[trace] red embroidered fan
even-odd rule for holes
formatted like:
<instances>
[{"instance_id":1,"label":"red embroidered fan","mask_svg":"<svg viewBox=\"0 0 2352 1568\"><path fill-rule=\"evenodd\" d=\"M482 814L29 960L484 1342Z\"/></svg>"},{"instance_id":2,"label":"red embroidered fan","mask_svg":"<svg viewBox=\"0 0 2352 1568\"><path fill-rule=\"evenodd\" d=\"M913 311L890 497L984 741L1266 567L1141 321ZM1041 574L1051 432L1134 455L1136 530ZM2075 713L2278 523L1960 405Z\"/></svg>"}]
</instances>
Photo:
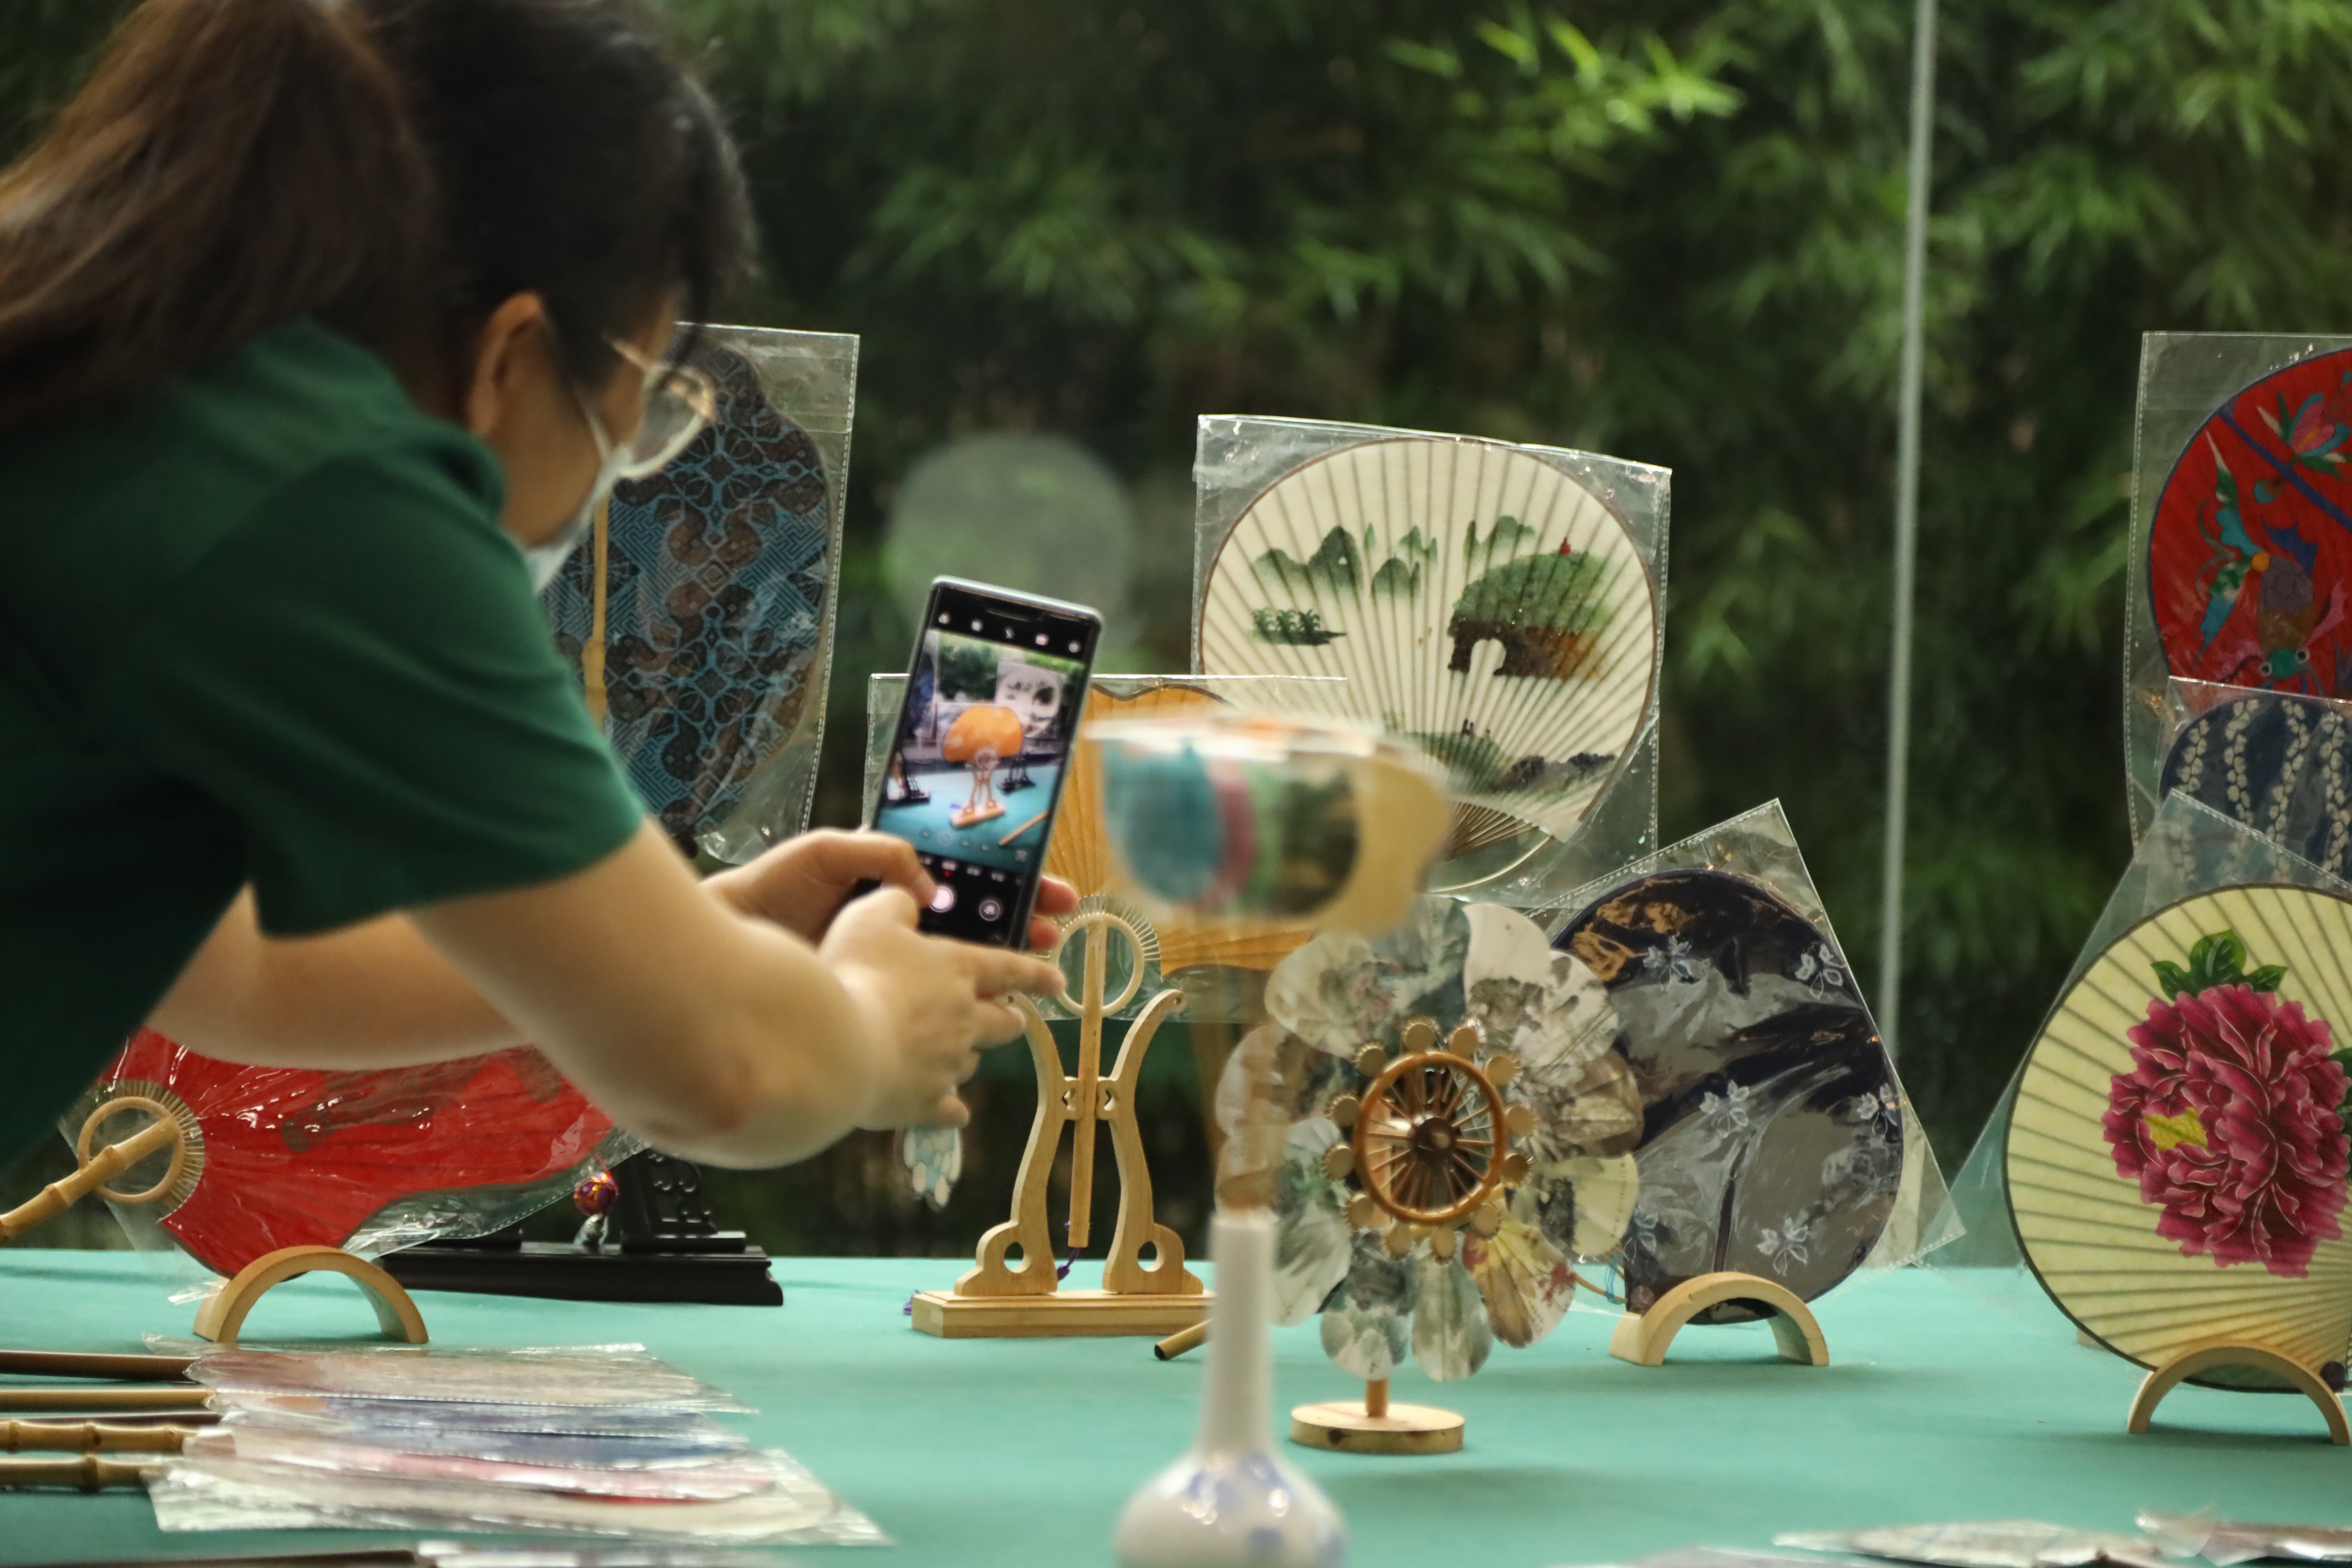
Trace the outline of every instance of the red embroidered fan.
<instances>
[{"instance_id":1,"label":"red embroidered fan","mask_svg":"<svg viewBox=\"0 0 2352 1568\"><path fill-rule=\"evenodd\" d=\"M160 1180L129 1172L103 1195L155 1211L165 1232L202 1263L225 1275L277 1248L309 1244L380 1252L457 1229L475 1234L506 1225L570 1190L582 1167L628 1152L629 1139L530 1047L404 1069L349 1073L231 1065L201 1056L152 1031L141 1031L76 1109L85 1161L96 1143L133 1136L153 1108L131 1103L90 1126L86 1119L110 1100L149 1101L171 1114L181 1135Z\"/></svg>"}]
</instances>

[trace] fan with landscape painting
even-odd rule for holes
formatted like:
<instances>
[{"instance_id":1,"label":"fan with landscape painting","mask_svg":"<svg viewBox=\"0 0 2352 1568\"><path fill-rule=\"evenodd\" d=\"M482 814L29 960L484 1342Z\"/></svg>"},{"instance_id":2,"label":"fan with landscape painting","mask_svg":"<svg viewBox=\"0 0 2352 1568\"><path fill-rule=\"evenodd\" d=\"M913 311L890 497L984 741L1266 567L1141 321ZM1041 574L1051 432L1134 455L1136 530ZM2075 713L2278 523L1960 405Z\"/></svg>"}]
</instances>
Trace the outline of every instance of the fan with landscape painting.
<instances>
[{"instance_id":1,"label":"fan with landscape painting","mask_svg":"<svg viewBox=\"0 0 2352 1568\"><path fill-rule=\"evenodd\" d=\"M1650 713L1655 672L1658 614L1653 585L1633 535L1601 499L1560 468L1526 449L1483 440L1414 437L1368 440L1298 465L1265 489L1236 520L1206 573L1197 643L1202 668L1222 673L1347 678L1338 710L1416 745L1447 768L1458 811L1444 881L1456 886L1517 862L1535 829L1559 840L1573 836L1634 749Z\"/></svg>"}]
</instances>

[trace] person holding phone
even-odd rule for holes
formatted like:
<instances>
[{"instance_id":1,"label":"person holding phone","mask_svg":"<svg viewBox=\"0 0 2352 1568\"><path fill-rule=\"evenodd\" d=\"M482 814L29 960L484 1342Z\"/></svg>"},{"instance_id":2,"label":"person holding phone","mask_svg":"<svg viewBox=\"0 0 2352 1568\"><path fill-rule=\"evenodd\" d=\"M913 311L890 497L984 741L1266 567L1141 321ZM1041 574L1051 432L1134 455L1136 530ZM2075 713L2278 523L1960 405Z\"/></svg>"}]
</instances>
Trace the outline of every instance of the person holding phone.
<instances>
[{"instance_id":1,"label":"person holding phone","mask_svg":"<svg viewBox=\"0 0 2352 1568\"><path fill-rule=\"evenodd\" d=\"M746 1167L804 1157L854 1128L957 1122L978 1047L1019 1034L1007 994L1059 989L1040 959L919 933L934 886L907 846L875 835L814 834L701 883L642 814L551 646L533 595L618 478L650 472L690 440L709 407L668 323L703 319L751 248L741 182L718 116L631 0L148 0L41 142L0 177L0 1158L26 1147L141 1023L230 1060L349 1069L404 1066L530 1042L623 1125L687 1158Z\"/></svg>"}]
</instances>

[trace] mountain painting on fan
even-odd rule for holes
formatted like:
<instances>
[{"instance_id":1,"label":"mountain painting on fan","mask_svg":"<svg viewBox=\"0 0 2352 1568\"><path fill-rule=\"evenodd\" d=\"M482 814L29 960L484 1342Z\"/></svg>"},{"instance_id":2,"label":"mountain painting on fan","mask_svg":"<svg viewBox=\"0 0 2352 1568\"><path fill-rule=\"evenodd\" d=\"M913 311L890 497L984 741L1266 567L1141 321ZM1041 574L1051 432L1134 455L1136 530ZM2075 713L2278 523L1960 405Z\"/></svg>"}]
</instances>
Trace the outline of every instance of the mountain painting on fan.
<instances>
[{"instance_id":1,"label":"mountain painting on fan","mask_svg":"<svg viewBox=\"0 0 2352 1568\"><path fill-rule=\"evenodd\" d=\"M1209 572L1198 640L1202 667L1217 672L1347 677L1347 715L1416 742L1449 770L1454 795L1471 809L1455 829L1457 853L1536 826L1559 838L1572 835L1625 758L1648 715L1658 620L1651 582L1630 533L1604 502L1559 468L1521 448L1481 440L1414 437L1367 441L1299 465L1262 492L1234 525Z\"/></svg>"},{"instance_id":2,"label":"mountain painting on fan","mask_svg":"<svg viewBox=\"0 0 2352 1568\"><path fill-rule=\"evenodd\" d=\"M2155 912L2113 942L2060 1001L2032 1047L2019 1083L2003 1154L2011 1212L2022 1251L2053 1300L2084 1330L2124 1357L2153 1366L2202 1339L2227 1338L2278 1351L2340 1387L2352 1325L2352 1244L2344 1235L2347 1157L2339 1031L2352 1013L2352 900L2299 888L2253 884L2194 896Z\"/></svg>"},{"instance_id":3,"label":"mountain painting on fan","mask_svg":"<svg viewBox=\"0 0 2352 1568\"><path fill-rule=\"evenodd\" d=\"M2150 600L2170 674L2188 679L2333 696L2352 696L2352 621L2347 621L2347 595L2352 595L2352 477L2345 469L2352 433L2352 349L2305 359L2263 377L2231 396L2205 421L2183 449L2158 498L2147 543Z\"/></svg>"},{"instance_id":4,"label":"mountain painting on fan","mask_svg":"<svg viewBox=\"0 0 2352 1568\"><path fill-rule=\"evenodd\" d=\"M2160 778L2163 794L2178 789L2263 834L2294 853L2339 877L2352 873L2352 719L2326 701L2284 694L2250 692L2232 698L2191 719L2172 743Z\"/></svg>"},{"instance_id":5,"label":"mountain painting on fan","mask_svg":"<svg viewBox=\"0 0 2352 1568\"><path fill-rule=\"evenodd\" d=\"M718 395L717 419L676 459L653 478L618 484L610 502L603 586L604 637L602 661L583 656L597 634L598 551L586 544L575 552L541 599L558 642L592 686L601 685L606 733L640 796L686 853L730 817L768 770L796 769L796 778L763 783L760 795L777 819L755 824L767 838L788 837L804 826L815 748L793 743L823 716L822 678L830 616L831 497L817 445L804 430L772 406L752 362L720 341L704 341L690 360L710 376Z\"/></svg>"},{"instance_id":6,"label":"mountain painting on fan","mask_svg":"<svg viewBox=\"0 0 2352 1568\"><path fill-rule=\"evenodd\" d=\"M1628 1306L1638 1312L1685 1279L1729 1269L1773 1279L1810 1300L1847 1278L1875 1247L1900 1194L1905 1135L1900 1089L1874 1023L1833 941L1763 884L1715 869L1680 869L1643 876L1609 893L1569 923L1556 942L1601 978L1620 1025L1619 1046L1642 1089L1643 1127L1635 1154L1641 1194L1620 1253ZM1735 1321L1746 1309L1717 1309L1708 1321Z\"/></svg>"},{"instance_id":7,"label":"mountain painting on fan","mask_svg":"<svg viewBox=\"0 0 2352 1568\"><path fill-rule=\"evenodd\" d=\"M457 1228L431 1216L449 1205L431 1195L468 1190L472 1212L500 1215L464 1235L497 1228L569 1192L576 1171L604 1154L627 1152L635 1142L614 1142L614 1125L529 1047L420 1068L351 1073L230 1065L198 1055L152 1031L141 1031L70 1113L76 1121L118 1096L143 1096L164 1105L179 1122L191 1152L177 1179L152 1205L163 1229L199 1262L225 1275L277 1248L299 1245L343 1246L358 1236L372 1253ZM99 1131L100 1142L130 1135L133 1113L125 1111ZM115 1184L129 1193L142 1180L143 1163Z\"/></svg>"}]
</instances>

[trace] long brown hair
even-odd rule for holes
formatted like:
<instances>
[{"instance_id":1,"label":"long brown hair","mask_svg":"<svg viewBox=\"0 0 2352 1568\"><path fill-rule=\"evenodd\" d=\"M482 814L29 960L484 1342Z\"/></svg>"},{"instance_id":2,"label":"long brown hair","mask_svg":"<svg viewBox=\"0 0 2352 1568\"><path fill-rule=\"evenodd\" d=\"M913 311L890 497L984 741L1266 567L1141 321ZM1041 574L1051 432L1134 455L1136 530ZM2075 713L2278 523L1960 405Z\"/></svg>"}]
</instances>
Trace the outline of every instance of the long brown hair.
<instances>
[{"instance_id":1,"label":"long brown hair","mask_svg":"<svg viewBox=\"0 0 2352 1568\"><path fill-rule=\"evenodd\" d=\"M121 27L91 79L26 157L0 175L0 427L131 395L192 372L279 321L310 314L374 349L415 387L442 386L472 328L506 296L527 289L544 294L575 375L609 370L606 335L642 327L644 312L674 289L698 321L747 262L751 237L740 177L715 109L670 57L635 0L147 0Z\"/></svg>"}]
</instances>

